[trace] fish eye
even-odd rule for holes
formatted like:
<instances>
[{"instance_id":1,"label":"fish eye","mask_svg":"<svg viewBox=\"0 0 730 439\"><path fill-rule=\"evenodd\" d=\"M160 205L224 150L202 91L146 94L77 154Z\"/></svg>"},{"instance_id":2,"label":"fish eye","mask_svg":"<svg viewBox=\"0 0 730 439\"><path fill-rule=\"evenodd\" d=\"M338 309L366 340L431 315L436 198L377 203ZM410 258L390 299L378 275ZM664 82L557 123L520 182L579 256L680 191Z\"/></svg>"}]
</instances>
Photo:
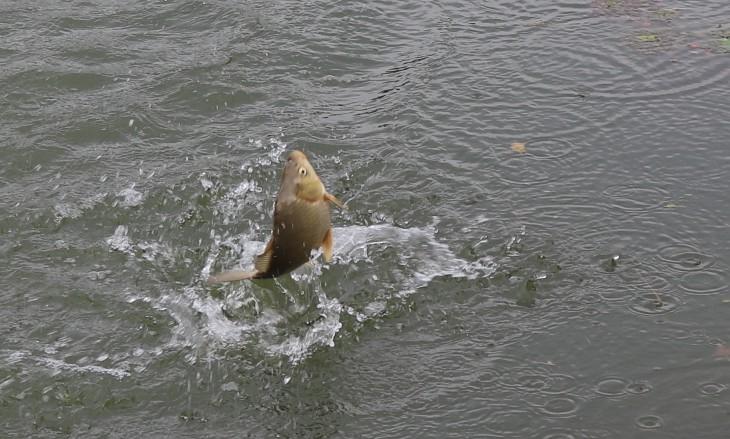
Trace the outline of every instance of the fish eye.
<instances>
[{"instance_id":1,"label":"fish eye","mask_svg":"<svg viewBox=\"0 0 730 439\"><path fill-rule=\"evenodd\" d=\"M302 168L299 168L299 173L301 176L305 176L307 175L307 171L304 167L300 167Z\"/></svg>"}]
</instances>

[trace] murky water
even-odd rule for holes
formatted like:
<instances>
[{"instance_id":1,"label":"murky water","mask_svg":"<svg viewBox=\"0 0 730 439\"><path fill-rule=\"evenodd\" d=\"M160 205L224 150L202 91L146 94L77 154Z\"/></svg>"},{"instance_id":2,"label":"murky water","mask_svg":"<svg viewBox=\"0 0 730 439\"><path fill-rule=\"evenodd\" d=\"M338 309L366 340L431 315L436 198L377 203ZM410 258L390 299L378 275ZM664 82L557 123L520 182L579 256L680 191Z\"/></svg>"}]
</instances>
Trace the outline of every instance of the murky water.
<instances>
[{"instance_id":1,"label":"murky water","mask_svg":"<svg viewBox=\"0 0 730 439\"><path fill-rule=\"evenodd\" d=\"M412 437L597 438L727 438L730 427L730 335L728 331L730 258L730 7L725 0L696 2L623 0L494 2L253 2L212 1L100 2L6 2L0 6L0 257L0 427L3 437L196 437L397 438ZM319 261L279 280L208 287L203 281L210 272L249 263L270 234L271 212L285 150L305 149L329 190L348 203L349 211L334 211L336 258L330 265Z\"/></svg>"}]
</instances>

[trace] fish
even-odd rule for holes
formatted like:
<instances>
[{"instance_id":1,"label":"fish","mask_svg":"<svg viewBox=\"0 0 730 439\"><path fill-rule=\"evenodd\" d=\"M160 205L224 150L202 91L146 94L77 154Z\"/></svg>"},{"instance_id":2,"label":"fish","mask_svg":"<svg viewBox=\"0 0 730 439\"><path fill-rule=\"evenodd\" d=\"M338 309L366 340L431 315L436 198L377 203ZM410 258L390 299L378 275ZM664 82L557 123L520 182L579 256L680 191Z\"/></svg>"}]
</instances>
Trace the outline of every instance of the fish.
<instances>
[{"instance_id":1,"label":"fish","mask_svg":"<svg viewBox=\"0 0 730 439\"><path fill-rule=\"evenodd\" d=\"M325 261L330 262L333 256L333 233L330 215L330 203L346 210L345 205L333 195L328 192L305 154L299 150L293 150L288 156L283 169L279 190L274 206L272 234L262 253L254 258L254 271L233 270L211 275L208 279L208 284L245 280L274 278L285 274L310 261L312 251L321 247Z\"/></svg>"}]
</instances>

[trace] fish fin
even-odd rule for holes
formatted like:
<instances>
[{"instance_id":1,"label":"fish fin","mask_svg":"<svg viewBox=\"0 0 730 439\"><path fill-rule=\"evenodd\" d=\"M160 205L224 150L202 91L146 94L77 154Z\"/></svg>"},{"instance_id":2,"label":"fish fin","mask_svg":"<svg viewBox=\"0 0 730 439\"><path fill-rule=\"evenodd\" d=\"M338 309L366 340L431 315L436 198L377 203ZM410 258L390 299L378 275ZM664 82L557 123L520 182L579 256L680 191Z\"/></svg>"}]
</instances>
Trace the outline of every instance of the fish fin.
<instances>
[{"instance_id":1,"label":"fish fin","mask_svg":"<svg viewBox=\"0 0 730 439\"><path fill-rule=\"evenodd\" d=\"M254 262L256 271L264 273L267 272L269 269L273 252L273 247L272 240L269 240L263 253L256 256Z\"/></svg>"},{"instance_id":2,"label":"fish fin","mask_svg":"<svg viewBox=\"0 0 730 439\"><path fill-rule=\"evenodd\" d=\"M333 195L329 193L325 192L324 196L324 200L332 203L339 207L339 208L343 210L347 210L347 207L338 199Z\"/></svg>"},{"instance_id":3,"label":"fish fin","mask_svg":"<svg viewBox=\"0 0 730 439\"><path fill-rule=\"evenodd\" d=\"M243 280L253 279L259 272L253 271L231 270L233 271L228 271L209 276L206 283L211 284Z\"/></svg>"},{"instance_id":4,"label":"fish fin","mask_svg":"<svg viewBox=\"0 0 730 439\"><path fill-rule=\"evenodd\" d=\"M331 262L333 255L333 231L331 226L327 231L324 237L322 245L324 256L326 262Z\"/></svg>"}]
</instances>

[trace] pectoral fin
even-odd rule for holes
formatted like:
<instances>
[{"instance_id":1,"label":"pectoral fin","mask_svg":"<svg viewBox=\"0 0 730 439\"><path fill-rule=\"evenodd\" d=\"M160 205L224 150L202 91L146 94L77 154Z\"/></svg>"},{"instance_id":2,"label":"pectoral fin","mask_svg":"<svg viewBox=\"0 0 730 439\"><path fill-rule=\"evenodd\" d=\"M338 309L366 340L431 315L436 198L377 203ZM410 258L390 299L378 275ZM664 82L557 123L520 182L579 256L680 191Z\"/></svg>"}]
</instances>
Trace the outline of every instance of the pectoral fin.
<instances>
[{"instance_id":1,"label":"pectoral fin","mask_svg":"<svg viewBox=\"0 0 730 439\"><path fill-rule=\"evenodd\" d=\"M249 272L239 270L230 271L224 272L209 276L207 280L207 284L212 284L226 282L245 280L254 278L257 272L253 271Z\"/></svg>"},{"instance_id":2,"label":"pectoral fin","mask_svg":"<svg viewBox=\"0 0 730 439\"><path fill-rule=\"evenodd\" d=\"M329 193L325 192L324 197L325 200L334 204L343 210L347 210L347 207L338 199L333 195Z\"/></svg>"},{"instance_id":3,"label":"pectoral fin","mask_svg":"<svg viewBox=\"0 0 730 439\"><path fill-rule=\"evenodd\" d=\"M265 273L269 270L273 253L273 241L269 240L265 249L264 252L255 257L254 263L256 271L263 273Z\"/></svg>"},{"instance_id":4,"label":"pectoral fin","mask_svg":"<svg viewBox=\"0 0 730 439\"><path fill-rule=\"evenodd\" d=\"M331 226L327 231L323 240L322 247L323 252L324 256L326 262L331 262L333 255L333 231Z\"/></svg>"}]
</instances>

